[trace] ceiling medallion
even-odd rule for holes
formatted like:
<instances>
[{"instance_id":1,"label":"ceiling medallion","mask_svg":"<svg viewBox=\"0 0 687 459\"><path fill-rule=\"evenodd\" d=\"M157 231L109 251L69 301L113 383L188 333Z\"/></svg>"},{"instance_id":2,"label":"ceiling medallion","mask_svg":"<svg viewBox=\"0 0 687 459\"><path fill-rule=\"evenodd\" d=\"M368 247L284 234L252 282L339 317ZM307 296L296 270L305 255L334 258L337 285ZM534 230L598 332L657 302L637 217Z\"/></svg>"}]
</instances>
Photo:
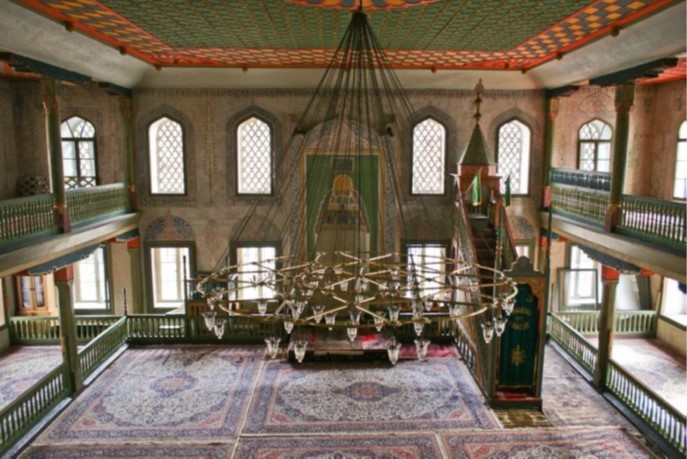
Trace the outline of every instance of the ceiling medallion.
<instances>
[{"instance_id":1,"label":"ceiling medallion","mask_svg":"<svg viewBox=\"0 0 687 459\"><path fill-rule=\"evenodd\" d=\"M366 11L387 9L406 8L434 3L439 0L362 0L362 8ZM286 0L287 2L306 6L311 6L323 8L342 9L357 9L360 5L361 0Z\"/></svg>"}]
</instances>

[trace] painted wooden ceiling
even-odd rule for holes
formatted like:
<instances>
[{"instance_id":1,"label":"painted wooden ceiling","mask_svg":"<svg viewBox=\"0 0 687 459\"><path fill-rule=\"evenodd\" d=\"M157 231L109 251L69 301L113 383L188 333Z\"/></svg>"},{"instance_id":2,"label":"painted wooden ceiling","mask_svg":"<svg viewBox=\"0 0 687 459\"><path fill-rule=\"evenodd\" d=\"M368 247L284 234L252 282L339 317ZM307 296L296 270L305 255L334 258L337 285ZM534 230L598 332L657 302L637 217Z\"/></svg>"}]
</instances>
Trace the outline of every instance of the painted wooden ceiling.
<instances>
[{"instance_id":1,"label":"painted wooden ceiling","mask_svg":"<svg viewBox=\"0 0 687 459\"><path fill-rule=\"evenodd\" d=\"M61 23L69 30L76 31L157 67L317 68L326 66L348 23L351 9L357 8L360 0L188 0L143 1L136 0L13 0L18 4ZM616 35L625 27L683 0L363 0L363 7L393 67L401 69L478 69L527 70L553 60L607 35Z\"/></svg>"}]
</instances>

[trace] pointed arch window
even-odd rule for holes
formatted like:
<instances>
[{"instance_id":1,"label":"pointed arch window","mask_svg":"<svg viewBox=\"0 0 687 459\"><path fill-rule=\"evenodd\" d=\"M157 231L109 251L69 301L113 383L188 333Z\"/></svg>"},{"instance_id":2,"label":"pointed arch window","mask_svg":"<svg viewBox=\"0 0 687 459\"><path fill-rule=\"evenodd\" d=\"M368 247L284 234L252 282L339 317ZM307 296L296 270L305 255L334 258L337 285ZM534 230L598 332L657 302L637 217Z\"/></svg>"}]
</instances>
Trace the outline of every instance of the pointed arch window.
<instances>
[{"instance_id":1,"label":"pointed arch window","mask_svg":"<svg viewBox=\"0 0 687 459\"><path fill-rule=\"evenodd\" d=\"M237 130L237 194L262 195L272 195L272 133L269 124L256 117L250 117L238 125Z\"/></svg>"},{"instance_id":2,"label":"pointed arch window","mask_svg":"<svg viewBox=\"0 0 687 459\"><path fill-rule=\"evenodd\" d=\"M414 126L413 131L412 154L411 185L411 194L418 195L443 195L445 191L445 169L446 147L446 129L442 124L431 118L427 118Z\"/></svg>"},{"instance_id":3,"label":"pointed arch window","mask_svg":"<svg viewBox=\"0 0 687 459\"><path fill-rule=\"evenodd\" d=\"M505 193L505 181L510 176L511 193L516 194L528 194L529 190L529 177L531 142L531 133L530 128L516 118L502 125L498 130L497 167L497 172L503 179L501 182L501 194Z\"/></svg>"},{"instance_id":4,"label":"pointed arch window","mask_svg":"<svg viewBox=\"0 0 687 459\"><path fill-rule=\"evenodd\" d=\"M683 121L680 126L678 136L676 156L674 182L673 198L678 199L687 199L687 121Z\"/></svg>"},{"instance_id":5,"label":"pointed arch window","mask_svg":"<svg viewBox=\"0 0 687 459\"><path fill-rule=\"evenodd\" d=\"M183 126L178 122L166 117L162 117L152 123L149 128L150 190L152 194L182 195L186 194L185 152Z\"/></svg>"},{"instance_id":6,"label":"pointed arch window","mask_svg":"<svg viewBox=\"0 0 687 459\"><path fill-rule=\"evenodd\" d=\"M579 144L578 157L578 169L587 171L610 172L610 159L612 136L612 131L610 126L597 118L581 126L579 131L578 144Z\"/></svg>"},{"instance_id":7,"label":"pointed arch window","mask_svg":"<svg viewBox=\"0 0 687 459\"><path fill-rule=\"evenodd\" d=\"M96 186L97 180L95 129L92 123L78 116L74 116L61 123L61 137L64 183L65 189L72 189Z\"/></svg>"}]
</instances>

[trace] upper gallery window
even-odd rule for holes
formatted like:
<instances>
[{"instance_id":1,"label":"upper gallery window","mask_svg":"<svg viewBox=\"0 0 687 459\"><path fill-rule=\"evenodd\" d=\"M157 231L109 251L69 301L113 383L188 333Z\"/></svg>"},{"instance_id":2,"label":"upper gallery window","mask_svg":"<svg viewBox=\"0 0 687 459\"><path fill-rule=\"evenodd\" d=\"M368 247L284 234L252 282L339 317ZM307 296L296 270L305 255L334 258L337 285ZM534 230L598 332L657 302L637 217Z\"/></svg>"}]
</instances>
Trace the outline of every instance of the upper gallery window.
<instances>
[{"instance_id":1,"label":"upper gallery window","mask_svg":"<svg viewBox=\"0 0 687 459\"><path fill-rule=\"evenodd\" d=\"M162 117L151 124L148 131L149 143L150 178L151 194L161 194L182 195L186 193L185 163L184 154L184 138L183 129L181 124L167 117Z\"/></svg>"},{"instance_id":2,"label":"upper gallery window","mask_svg":"<svg viewBox=\"0 0 687 459\"><path fill-rule=\"evenodd\" d=\"M519 121L514 119L504 124L499 128L498 133L497 166L498 173L503 179L501 182L501 193L505 193L505 180L510 176L511 193L516 194L528 194L529 188L529 174L530 160L531 138L530 130L526 125Z\"/></svg>"},{"instance_id":3,"label":"upper gallery window","mask_svg":"<svg viewBox=\"0 0 687 459\"><path fill-rule=\"evenodd\" d=\"M581 170L603 172L610 172L610 158L612 135L612 131L609 125L598 119L595 119L581 126L579 133L578 168Z\"/></svg>"},{"instance_id":4,"label":"upper gallery window","mask_svg":"<svg viewBox=\"0 0 687 459\"><path fill-rule=\"evenodd\" d=\"M267 195L272 194L272 135L270 125L256 117L251 117L239 124L237 131L237 172L238 194Z\"/></svg>"},{"instance_id":5,"label":"upper gallery window","mask_svg":"<svg viewBox=\"0 0 687 459\"><path fill-rule=\"evenodd\" d=\"M428 118L414 126L413 131L412 156L411 189L411 194L442 195L445 191L445 178L446 131L443 125L432 118Z\"/></svg>"},{"instance_id":6,"label":"upper gallery window","mask_svg":"<svg viewBox=\"0 0 687 459\"><path fill-rule=\"evenodd\" d=\"M687 121L683 121L680 127L678 135L675 169L673 197L679 199L687 199Z\"/></svg>"},{"instance_id":7,"label":"upper gallery window","mask_svg":"<svg viewBox=\"0 0 687 459\"><path fill-rule=\"evenodd\" d=\"M90 122L78 116L74 116L61 123L61 139L63 162L63 170L65 189L72 189L96 186L97 179L95 137L95 128Z\"/></svg>"}]
</instances>

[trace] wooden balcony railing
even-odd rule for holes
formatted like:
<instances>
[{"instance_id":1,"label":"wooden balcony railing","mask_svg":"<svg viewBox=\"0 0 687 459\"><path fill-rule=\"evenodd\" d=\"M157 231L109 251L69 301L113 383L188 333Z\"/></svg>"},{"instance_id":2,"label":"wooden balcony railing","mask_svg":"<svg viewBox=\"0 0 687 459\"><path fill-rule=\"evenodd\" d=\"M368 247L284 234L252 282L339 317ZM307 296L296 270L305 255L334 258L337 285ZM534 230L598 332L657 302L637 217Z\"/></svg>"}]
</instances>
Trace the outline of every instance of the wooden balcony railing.
<instances>
[{"instance_id":1,"label":"wooden balcony railing","mask_svg":"<svg viewBox=\"0 0 687 459\"><path fill-rule=\"evenodd\" d=\"M647 197L623 195L620 199L621 221L612 231L651 243L668 250L684 254L687 249L687 208L684 204ZM609 190L610 179L608 174L595 172L558 169L552 169L551 174L551 204L553 213L573 218L598 227L603 228L609 201Z\"/></svg>"},{"instance_id":2,"label":"wooden balcony railing","mask_svg":"<svg viewBox=\"0 0 687 459\"><path fill-rule=\"evenodd\" d=\"M663 246L680 250L684 253L686 236L687 220L687 208L684 203L666 201L645 197L622 195L621 200L621 222L615 230L619 233Z\"/></svg>"},{"instance_id":3,"label":"wooden balcony railing","mask_svg":"<svg viewBox=\"0 0 687 459\"><path fill-rule=\"evenodd\" d=\"M59 229L54 215L55 195L47 194L33 196L0 201L0 248L9 248L37 240L58 233ZM130 211L127 187L124 183L113 184L67 191L67 206L71 223L76 226L94 221L98 219L126 213Z\"/></svg>"},{"instance_id":4,"label":"wooden balcony railing","mask_svg":"<svg viewBox=\"0 0 687 459\"><path fill-rule=\"evenodd\" d=\"M614 396L641 419L661 438L682 457L687 451L687 418L646 385L631 375L615 362L610 360L605 390ZM549 335L557 343L587 372L589 377L594 373L598 352L580 333L559 317L561 313L549 314L548 329Z\"/></svg>"},{"instance_id":5,"label":"wooden balcony railing","mask_svg":"<svg viewBox=\"0 0 687 459\"><path fill-rule=\"evenodd\" d=\"M33 196L0 201L0 246L8 245L23 240L57 234L58 230L53 211L54 199L53 195L45 194Z\"/></svg>"},{"instance_id":6,"label":"wooden balcony railing","mask_svg":"<svg viewBox=\"0 0 687 459\"><path fill-rule=\"evenodd\" d=\"M631 311L626 311L616 310L614 313L614 333L622 335L649 336L655 336L657 324L657 315L656 311L645 311L641 310ZM554 313L556 318L568 325L581 334L591 335L598 334L599 319L600 311L567 311Z\"/></svg>"}]
</instances>

